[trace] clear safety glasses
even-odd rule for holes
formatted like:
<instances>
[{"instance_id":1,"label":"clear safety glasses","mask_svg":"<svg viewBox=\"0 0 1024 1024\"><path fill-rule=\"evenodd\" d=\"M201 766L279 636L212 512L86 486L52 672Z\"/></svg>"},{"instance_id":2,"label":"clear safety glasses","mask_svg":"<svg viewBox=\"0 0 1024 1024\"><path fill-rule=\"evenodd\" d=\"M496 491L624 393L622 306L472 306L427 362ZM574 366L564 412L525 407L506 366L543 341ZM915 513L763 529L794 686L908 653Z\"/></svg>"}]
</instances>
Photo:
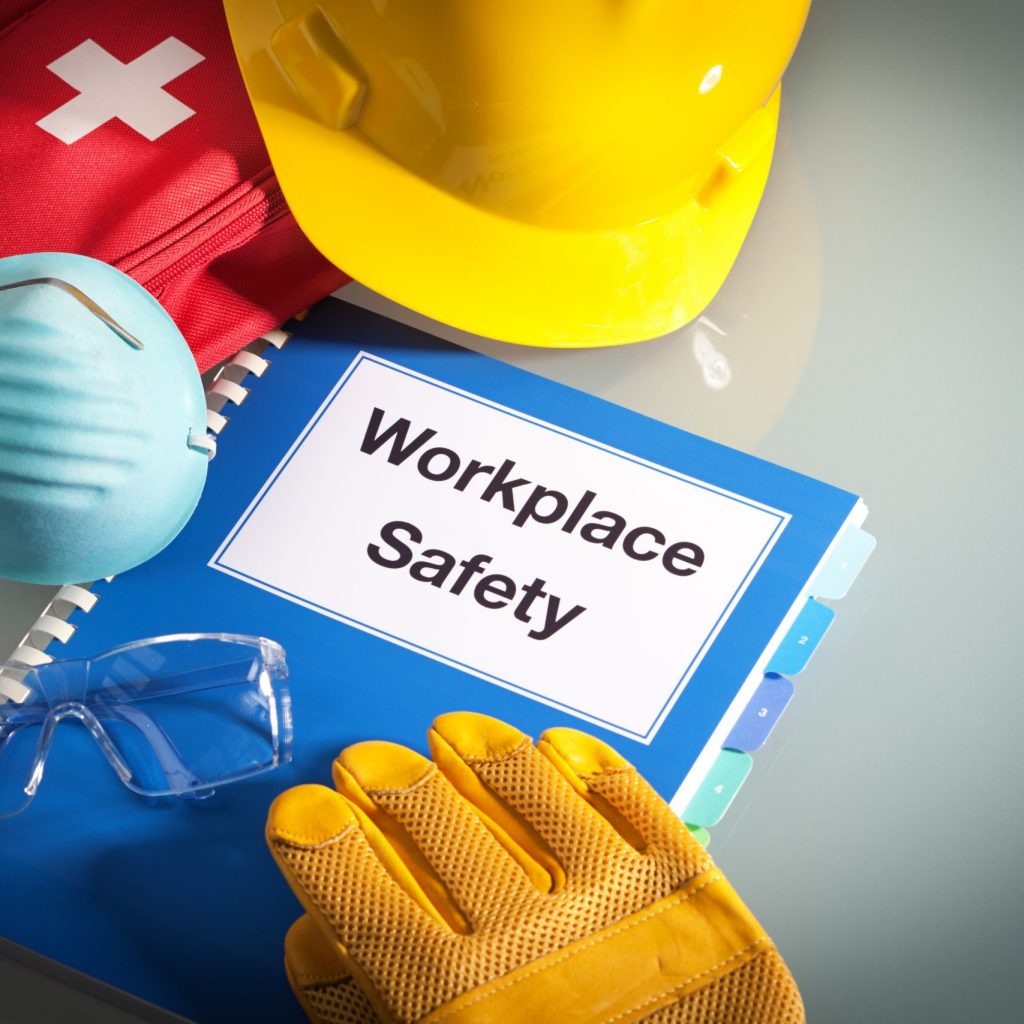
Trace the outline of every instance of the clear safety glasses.
<instances>
[{"instance_id":1,"label":"clear safety glasses","mask_svg":"<svg viewBox=\"0 0 1024 1024\"><path fill-rule=\"evenodd\" d=\"M215 788L291 761L291 724L285 655L279 644L265 638L228 634L182 634L138 641L90 658L52 662L35 667L0 665L0 679L14 698L0 704L0 819L24 810L41 784L46 757L57 725L64 719L75 719L86 727L126 787L145 796L206 796Z\"/></svg>"}]
</instances>

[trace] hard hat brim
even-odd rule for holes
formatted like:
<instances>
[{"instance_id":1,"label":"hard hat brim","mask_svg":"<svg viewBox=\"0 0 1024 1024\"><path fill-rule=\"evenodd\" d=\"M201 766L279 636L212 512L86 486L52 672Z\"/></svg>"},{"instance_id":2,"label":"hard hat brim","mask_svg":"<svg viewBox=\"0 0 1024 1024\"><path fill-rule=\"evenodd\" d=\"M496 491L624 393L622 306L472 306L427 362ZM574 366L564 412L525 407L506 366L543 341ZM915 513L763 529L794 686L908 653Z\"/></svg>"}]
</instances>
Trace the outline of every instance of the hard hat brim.
<instances>
[{"instance_id":1,"label":"hard hat brim","mask_svg":"<svg viewBox=\"0 0 1024 1024\"><path fill-rule=\"evenodd\" d=\"M315 118L263 51L247 59L238 46L240 63L256 116L286 200L300 227L324 256L361 283L426 316L483 336L521 344L572 348L625 344L663 335L699 316L726 278L752 221L767 180L778 122L779 88L740 130L750 157L738 166L722 148L697 193L676 194L660 216L613 230L568 230L537 226L485 211L426 182L378 150L356 127L334 130Z\"/></svg>"}]
</instances>

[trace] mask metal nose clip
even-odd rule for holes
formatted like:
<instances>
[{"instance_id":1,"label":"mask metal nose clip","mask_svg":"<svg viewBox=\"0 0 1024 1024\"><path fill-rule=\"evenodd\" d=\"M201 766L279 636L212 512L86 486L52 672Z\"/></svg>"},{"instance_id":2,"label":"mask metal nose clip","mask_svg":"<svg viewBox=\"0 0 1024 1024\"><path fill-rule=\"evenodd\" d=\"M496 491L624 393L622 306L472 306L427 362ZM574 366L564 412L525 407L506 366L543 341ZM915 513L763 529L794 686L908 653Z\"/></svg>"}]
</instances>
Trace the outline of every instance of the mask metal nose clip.
<instances>
[{"instance_id":1,"label":"mask metal nose clip","mask_svg":"<svg viewBox=\"0 0 1024 1024\"><path fill-rule=\"evenodd\" d=\"M41 277L0 285L0 292L24 287L42 285L50 285L60 289L80 303L92 314L96 316L101 320L123 340L133 348L140 350L144 349L143 343L123 327L109 314L93 300L74 285L61 279L52 277Z\"/></svg>"}]
</instances>

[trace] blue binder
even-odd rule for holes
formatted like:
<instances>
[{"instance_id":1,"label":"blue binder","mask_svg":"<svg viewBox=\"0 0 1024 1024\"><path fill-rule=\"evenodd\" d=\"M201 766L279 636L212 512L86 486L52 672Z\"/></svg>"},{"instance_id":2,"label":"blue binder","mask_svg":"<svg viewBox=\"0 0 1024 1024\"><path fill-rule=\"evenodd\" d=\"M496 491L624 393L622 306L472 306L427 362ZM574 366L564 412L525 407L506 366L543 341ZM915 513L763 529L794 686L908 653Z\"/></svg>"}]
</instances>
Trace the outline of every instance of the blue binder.
<instances>
[{"instance_id":1,"label":"blue binder","mask_svg":"<svg viewBox=\"0 0 1024 1024\"><path fill-rule=\"evenodd\" d=\"M681 813L760 681L769 657L807 600L811 581L844 530L861 522L865 511L856 495L698 437L332 299L313 309L229 419L199 509L177 539L151 562L95 588L96 607L72 618L77 631L54 656L82 656L140 637L195 631L263 634L287 650L294 725L294 764L198 801L144 802L123 788L81 729L59 728L43 785L28 812L0 824L0 933L19 944L199 1023L303 1020L281 968L283 935L301 910L271 862L262 838L266 809L277 792L300 782L330 783L330 760L347 743L378 737L424 749L426 728L437 713L463 708L498 715L535 736L550 726L584 727L618 747ZM458 593L439 551L467 563L475 555L489 557ZM429 431L434 432L400 461L401 451ZM710 611L693 593L715 595Z\"/></svg>"}]
</instances>

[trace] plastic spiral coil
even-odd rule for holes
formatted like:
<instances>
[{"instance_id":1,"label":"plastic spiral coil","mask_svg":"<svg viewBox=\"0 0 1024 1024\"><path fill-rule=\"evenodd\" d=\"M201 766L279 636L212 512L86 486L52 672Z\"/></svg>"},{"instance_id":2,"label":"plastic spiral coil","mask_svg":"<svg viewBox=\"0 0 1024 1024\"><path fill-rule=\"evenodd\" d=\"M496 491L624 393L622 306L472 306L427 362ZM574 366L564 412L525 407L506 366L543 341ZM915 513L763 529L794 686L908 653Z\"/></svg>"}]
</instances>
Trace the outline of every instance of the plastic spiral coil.
<instances>
[{"instance_id":1,"label":"plastic spiral coil","mask_svg":"<svg viewBox=\"0 0 1024 1024\"><path fill-rule=\"evenodd\" d=\"M53 640L66 644L78 627L67 621L74 611L89 613L99 598L91 589L93 582L62 586L16 647L0 671L0 703L8 701L22 702L31 692L21 681L29 669L55 660L46 650ZM211 457L216 450L216 439L229 421L223 410L230 405L240 405L248 395L248 388L241 383L249 376L260 378L271 362L262 355L269 349L281 349L290 336L281 329L273 329L247 345L217 370L206 392L207 416L207 434L204 440Z\"/></svg>"}]
</instances>

